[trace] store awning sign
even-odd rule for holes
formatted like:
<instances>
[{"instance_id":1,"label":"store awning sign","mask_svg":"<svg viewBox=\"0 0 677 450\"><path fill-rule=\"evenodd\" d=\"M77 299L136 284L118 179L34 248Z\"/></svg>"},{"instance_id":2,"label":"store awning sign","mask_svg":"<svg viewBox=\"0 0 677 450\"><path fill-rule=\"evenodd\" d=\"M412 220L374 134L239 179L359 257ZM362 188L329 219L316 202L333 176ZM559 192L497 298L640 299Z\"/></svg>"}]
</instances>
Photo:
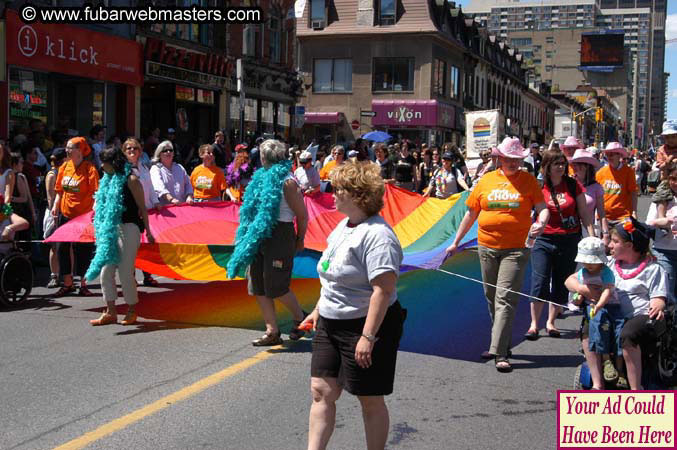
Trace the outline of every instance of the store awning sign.
<instances>
[{"instance_id":1,"label":"store awning sign","mask_svg":"<svg viewBox=\"0 0 677 450\"><path fill-rule=\"evenodd\" d=\"M415 126L434 127L453 128L455 124L455 111L453 106L441 103L436 100L405 100L401 101L393 100L372 100L372 110L375 114L372 120L372 125L379 126L400 127L398 126L408 127Z\"/></svg>"},{"instance_id":2,"label":"store awning sign","mask_svg":"<svg viewBox=\"0 0 677 450\"><path fill-rule=\"evenodd\" d=\"M141 44L131 40L74 26L59 24L44 24L40 23L24 24L14 10L7 10L7 31L6 35L7 63L23 67L84 77L100 80L139 86L143 84L142 60L143 52Z\"/></svg>"},{"instance_id":3,"label":"store awning sign","mask_svg":"<svg viewBox=\"0 0 677 450\"><path fill-rule=\"evenodd\" d=\"M212 75L205 73L192 71L150 61L146 61L146 74L151 77L191 85L198 87L220 90L230 87L229 79Z\"/></svg>"}]
</instances>

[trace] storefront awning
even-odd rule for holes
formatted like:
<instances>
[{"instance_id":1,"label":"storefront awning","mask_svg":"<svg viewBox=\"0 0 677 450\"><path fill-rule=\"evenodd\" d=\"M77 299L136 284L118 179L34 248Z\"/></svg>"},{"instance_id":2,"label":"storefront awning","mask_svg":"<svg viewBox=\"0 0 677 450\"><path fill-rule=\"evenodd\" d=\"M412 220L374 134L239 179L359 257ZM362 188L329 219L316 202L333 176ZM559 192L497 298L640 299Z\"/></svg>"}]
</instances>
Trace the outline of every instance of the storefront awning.
<instances>
[{"instance_id":1,"label":"storefront awning","mask_svg":"<svg viewBox=\"0 0 677 450\"><path fill-rule=\"evenodd\" d=\"M429 127L454 128L456 124L456 111L454 106L434 100L372 100L372 109L375 114L372 120L372 125L379 126L385 126L393 128L400 127Z\"/></svg>"},{"instance_id":2,"label":"storefront awning","mask_svg":"<svg viewBox=\"0 0 677 450\"><path fill-rule=\"evenodd\" d=\"M304 115L305 123L308 124L336 124L340 123L342 113L338 112L310 112L306 111Z\"/></svg>"}]
</instances>

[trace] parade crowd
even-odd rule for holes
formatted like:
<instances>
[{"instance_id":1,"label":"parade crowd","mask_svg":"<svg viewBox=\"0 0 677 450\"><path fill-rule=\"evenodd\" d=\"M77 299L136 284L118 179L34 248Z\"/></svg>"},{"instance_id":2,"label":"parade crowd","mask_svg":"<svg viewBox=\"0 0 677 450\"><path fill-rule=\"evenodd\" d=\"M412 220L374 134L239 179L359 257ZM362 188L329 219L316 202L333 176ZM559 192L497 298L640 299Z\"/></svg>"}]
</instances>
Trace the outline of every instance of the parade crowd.
<instances>
[{"instance_id":1,"label":"parade crowd","mask_svg":"<svg viewBox=\"0 0 677 450\"><path fill-rule=\"evenodd\" d=\"M531 296L543 300L531 302L531 322L525 338L560 337L557 320L564 308L583 310L582 345L596 390L613 381L620 388L642 389L642 344L656 339L656 327L668 305L675 302L675 272L677 264L677 120L663 124L663 144L655 153L633 153L616 141L602 148L584 147L574 136L548 145L525 144L508 136L496 147L480 152L481 163L469 169L462 148L450 143L438 146L402 140L387 144L359 139L349 146L311 143L301 148L271 138L240 143L231 148L221 131L215 133L213 143L179 151L171 128L162 138L158 127L144 139L112 137L104 142L105 128L96 124L86 137L54 133L47 139L42 121L32 119L29 129L0 145L0 187L3 240L45 238L66 222L93 210L97 244L61 243L49 247L50 282L55 297L70 295L92 296L86 283L99 277L106 309L91 325L117 324L115 274L119 277L128 311L121 324L136 323L137 286L134 264L142 233L154 243L147 211L187 203L230 201L241 203L235 250L227 266L230 275L246 272L249 294L256 298L267 329L253 344L258 347L282 344L282 334L276 320L275 299L279 300L294 316L289 338L296 341L313 328L309 448L326 448L335 425L336 401L344 389L359 398L362 409L368 448L384 448L388 432L388 413L383 397L393 392L397 350L407 312L397 300L396 286L403 252L395 233L380 215L386 183L442 201L465 190L467 211L446 253L453 256L476 221L482 279L492 326L490 347L480 356L493 360L498 372L511 372L512 328L527 267L531 261ZM314 311L304 312L290 287L294 255L303 249L308 217L302 197L333 192L337 210L346 216L331 233L317 267L323 289ZM636 215L639 195L651 195L652 207L643 221ZM151 274L143 273L143 286L157 286Z\"/></svg>"}]
</instances>

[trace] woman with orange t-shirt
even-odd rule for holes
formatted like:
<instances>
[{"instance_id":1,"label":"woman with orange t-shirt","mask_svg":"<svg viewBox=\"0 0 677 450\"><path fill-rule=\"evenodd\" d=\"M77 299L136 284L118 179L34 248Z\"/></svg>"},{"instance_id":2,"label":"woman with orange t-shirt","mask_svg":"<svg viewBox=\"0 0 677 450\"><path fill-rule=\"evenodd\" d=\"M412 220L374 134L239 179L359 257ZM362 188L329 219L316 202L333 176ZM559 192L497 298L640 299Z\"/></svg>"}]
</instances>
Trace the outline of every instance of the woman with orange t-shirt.
<instances>
[{"instance_id":1,"label":"woman with orange t-shirt","mask_svg":"<svg viewBox=\"0 0 677 450\"><path fill-rule=\"evenodd\" d=\"M485 174L479 181L466 201L468 209L459 227L452 245L447 248L447 253L452 254L457 250L459 243L474 223L478 219L478 247L485 295L487 299L492 322L491 345L489 350L481 355L486 359L495 358L496 369L500 372L509 372L513 369L509 361L512 327L519 298L517 294L504 289L520 292L529 258L530 250L524 246L528 236L534 238L542 233L550 215L540 187L534 176L520 169L523 159L529 154L529 150L523 148L518 138L506 137L498 148L500 169ZM534 208L539 219L532 224L531 213Z\"/></svg>"},{"instance_id":2,"label":"woman with orange t-shirt","mask_svg":"<svg viewBox=\"0 0 677 450\"><path fill-rule=\"evenodd\" d=\"M70 220L75 218L92 210L94 205L94 195L99 185L99 176L95 167L91 162L84 159L91 153L91 148L84 137L74 137L67 142L66 151L69 158L59 169L55 185L56 195L51 212L53 216L57 218L57 226L61 226ZM63 286L55 293L53 297L62 297L75 291L70 254L72 248L76 265L76 275L81 275L81 282L79 292L79 296L89 296L94 295L87 289L84 275L92 258L93 245L89 243L75 243L65 242L57 244L57 249L60 271L63 278Z\"/></svg>"},{"instance_id":3,"label":"woman with orange t-shirt","mask_svg":"<svg viewBox=\"0 0 677 450\"><path fill-rule=\"evenodd\" d=\"M628 157L628 153L620 143L616 142L610 142L607 146L604 151L609 164L598 171L596 175L596 180L602 187L604 191L604 207L606 216L609 223L609 227L612 228L618 223L631 216L637 219L638 186L637 187L634 169L622 163L622 159Z\"/></svg>"},{"instance_id":4,"label":"woman with orange t-shirt","mask_svg":"<svg viewBox=\"0 0 677 450\"><path fill-rule=\"evenodd\" d=\"M195 168L192 173L190 178L194 193L193 197L195 202L200 202L221 201L223 198L223 193L226 188L225 176L222 169L215 164L215 159L212 146L207 143L199 147L198 153L203 163Z\"/></svg>"}]
</instances>

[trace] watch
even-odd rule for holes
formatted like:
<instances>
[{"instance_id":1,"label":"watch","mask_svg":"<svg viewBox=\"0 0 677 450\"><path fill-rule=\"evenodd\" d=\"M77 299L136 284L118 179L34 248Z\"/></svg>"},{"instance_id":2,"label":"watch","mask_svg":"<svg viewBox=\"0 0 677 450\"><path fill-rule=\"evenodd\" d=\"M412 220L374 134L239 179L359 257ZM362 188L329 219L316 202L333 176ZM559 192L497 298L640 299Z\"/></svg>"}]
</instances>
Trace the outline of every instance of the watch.
<instances>
[{"instance_id":1,"label":"watch","mask_svg":"<svg viewBox=\"0 0 677 450\"><path fill-rule=\"evenodd\" d=\"M370 334L364 334L364 332L361 336L366 338L370 343L374 343L379 339L377 336Z\"/></svg>"}]
</instances>

